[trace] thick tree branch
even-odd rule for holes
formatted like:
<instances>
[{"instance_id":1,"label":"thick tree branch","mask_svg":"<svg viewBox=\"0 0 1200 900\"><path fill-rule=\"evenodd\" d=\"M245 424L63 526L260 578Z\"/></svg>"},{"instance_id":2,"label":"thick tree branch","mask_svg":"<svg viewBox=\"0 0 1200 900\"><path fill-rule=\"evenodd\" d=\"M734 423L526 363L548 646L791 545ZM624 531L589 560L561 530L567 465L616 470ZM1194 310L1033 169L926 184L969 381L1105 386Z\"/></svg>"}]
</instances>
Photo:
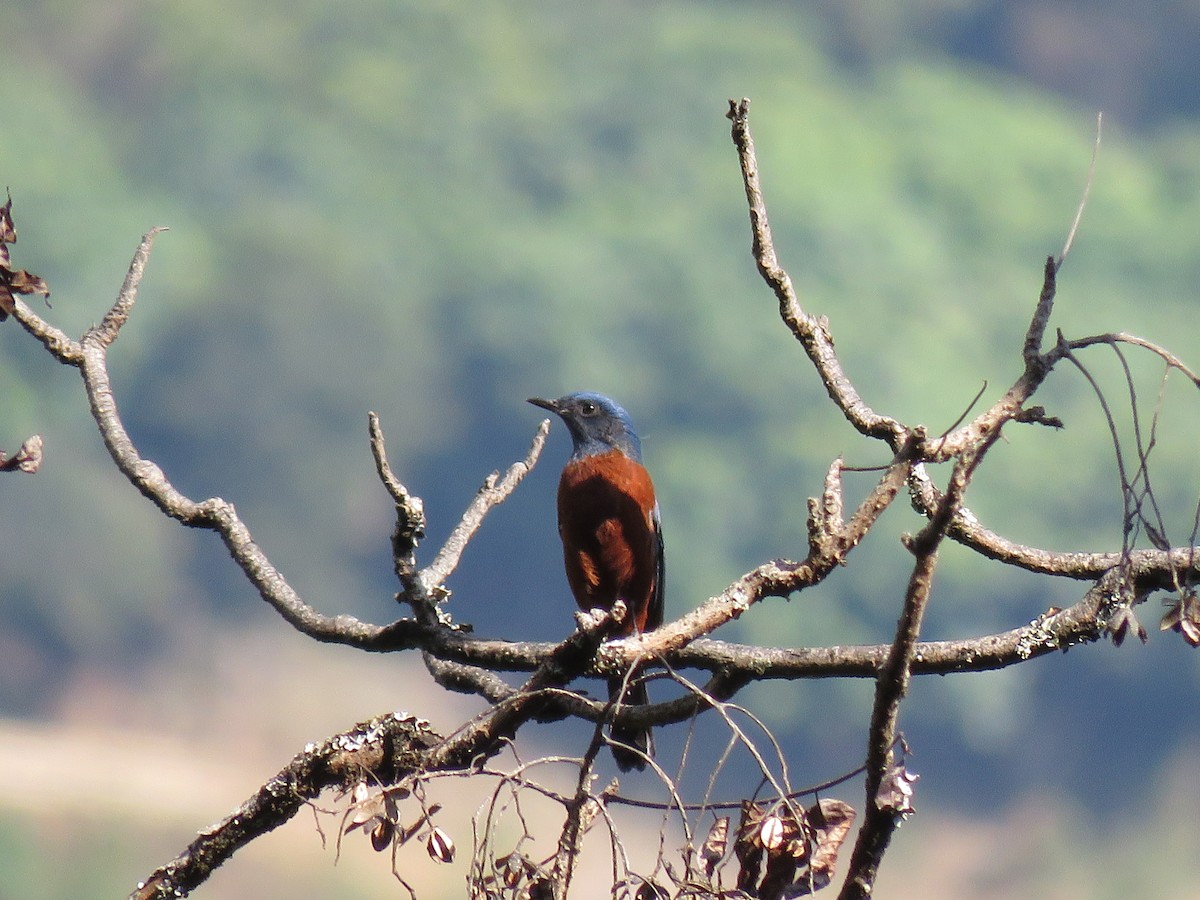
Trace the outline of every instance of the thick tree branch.
<instances>
[{"instance_id":1,"label":"thick tree branch","mask_svg":"<svg viewBox=\"0 0 1200 900\"><path fill-rule=\"evenodd\" d=\"M380 784L392 784L408 774L419 771L430 748L441 740L423 720L399 712L373 719L307 748L227 817L200 832L195 840L175 859L157 869L130 894L130 900L165 900L185 896L209 878L218 867L249 842L287 822L308 803L330 787L345 791L368 776Z\"/></svg>"},{"instance_id":2,"label":"thick tree branch","mask_svg":"<svg viewBox=\"0 0 1200 900\"><path fill-rule=\"evenodd\" d=\"M608 628L609 622L601 617L589 622L556 647L522 687L495 703L489 711L447 738L435 734L424 720L399 712L371 720L308 748L225 819L201 833L180 856L156 870L131 895L131 900L163 900L185 895L210 877L213 871L247 843L286 822L327 787L347 790L360 780L383 786L429 774L468 769L499 753L524 722L540 714L545 706L544 692L565 685L582 671Z\"/></svg>"},{"instance_id":3,"label":"thick tree branch","mask_svg":"<svg viewBox=\"0 0 1200 900\"><path fill-rule=\"evenodd\" d=\"M878 678L870 723L866 761L865 814L850 862L850 869L840 895L843 900L864 900L871 895L877 871L899 819L898 811L880 802L880 788L892 765L901 703L908 692L920 629L929 600L940 546L963 499L972 476L998 434L998 429L991 439L958 460L954 467L948 489L939 507L919 534L907 543L915 558L894 640Z\"/></svg>"},{"instance_id":4,"label":"thick tree branch","mask_svg":"<svg viewBox=\"0 0 1200 900\"><path fill-rule=\"evenodd\" d=\"M59 329L51 325L34 312L28 305L18 298L14 298L14 307L13 316L26 331L43 345L52 356L65 365L77 367L82 363L82 352L79 344ZM143 238L143 243L152 238L152 233Z\"/></svg>"}]
</instances>

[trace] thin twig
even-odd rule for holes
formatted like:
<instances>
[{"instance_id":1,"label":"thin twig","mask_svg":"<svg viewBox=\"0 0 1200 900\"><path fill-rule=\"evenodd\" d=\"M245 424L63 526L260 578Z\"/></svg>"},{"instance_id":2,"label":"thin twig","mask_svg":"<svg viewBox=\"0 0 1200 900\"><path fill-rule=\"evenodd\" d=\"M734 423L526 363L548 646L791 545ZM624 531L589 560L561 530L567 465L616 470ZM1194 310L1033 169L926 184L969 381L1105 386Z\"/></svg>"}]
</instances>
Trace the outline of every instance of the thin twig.
<instances>
[{"instance_id":1,"label":"thin twig","mask_svg":"<svg viewBox=\"0 0 1200 900\"><path fill-rule=\"evenodd\" d=\"M1102 131L1102 112L1098 112L1096 120L1095 136L1084 188L1073 220L1066 239L1055 266L1056 271L1061 268L1073 244L1088 198L1093 183L1101 141Z\"/></svg>"},{"instance_id":2,"label":"thin twig","mask_svg":"<svg viewBox=\"0 0 1200 900\"><path fill-rule=\"evenodd\" d=\"M1063 348L1069 350L1077 350L1097 344L1108 344L1125 343L1148 350L1161 358L1171 368L1178 370L1190 380L1196 388L1200 388L1200 376L1175 355L1159 345L1140 337L1122 332L1097 335L1067 341Z\"/></svg>"},{"instance_id":3,"label":"thin twig","mask_svg":"<svg viewBox=\"0 0 1200 900\"><path fill-rule=\"evenodd\" d=\"M536 431L529 450L524 459L511 465L502 478L496 473L490 474L431 564L420 572L418 577L426 592L432 592L445 581L456 568L466 547L477 531L490 510L506 500L535 465L544 446L550 425L549 420L543 420Z\"/></svg>"}]
</instances>

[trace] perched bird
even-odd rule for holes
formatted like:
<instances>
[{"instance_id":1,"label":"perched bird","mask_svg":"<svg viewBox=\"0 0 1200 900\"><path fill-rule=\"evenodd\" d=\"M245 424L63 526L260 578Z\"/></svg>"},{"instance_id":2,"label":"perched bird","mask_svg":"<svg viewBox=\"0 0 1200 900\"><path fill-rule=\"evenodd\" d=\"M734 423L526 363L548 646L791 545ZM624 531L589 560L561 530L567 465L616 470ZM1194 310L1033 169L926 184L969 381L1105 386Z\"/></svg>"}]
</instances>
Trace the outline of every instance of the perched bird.
<instances>
[{"instance_id":1,"label":"perched bird","mask_svg":"<svg viewBox=\"0 0 1200 900\"><path fill-rule=\"evenodd\" d=\"M568 583L579 607L585 611L596 608L609 609L621 598L629 610L619 635L624 636L656 629L663 620L664 562L659 510L651 478L641 462L641 447L628 413L607 396L582 391L553 400L530 398L529 402L560 416L572 436L573 452L561 474L557 499L558 522ZM650 729L634 730L613 727L613 755L621 771L645 768L644 757L620 745L633 747L647 755L654 754ZM621 702L626 705L649 703L645 685L632 678ZM610 700L620 696L624 679L609 678Z\"/></svg>"}]
</instances>

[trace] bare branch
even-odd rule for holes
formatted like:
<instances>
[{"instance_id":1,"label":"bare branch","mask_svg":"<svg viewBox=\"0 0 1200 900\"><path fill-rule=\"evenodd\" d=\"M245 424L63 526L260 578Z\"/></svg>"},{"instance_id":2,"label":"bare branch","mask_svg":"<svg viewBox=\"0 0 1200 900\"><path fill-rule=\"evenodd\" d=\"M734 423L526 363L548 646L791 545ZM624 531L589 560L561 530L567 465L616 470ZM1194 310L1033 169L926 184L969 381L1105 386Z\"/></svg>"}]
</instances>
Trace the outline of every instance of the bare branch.
<instances>
[{"instance_id":1,"label":"bare branch","mask_svg":"<svg viewBox=\"0 0 1200 900\"><path fill-rule=\"evenodd\" d=\"M581 848L583 836L599 808L599 800L592 795L590 786L595 778L594 767L600 749L604 746L603 731L597 727L579 768L575 794L567 804L567 817L560 835L552 869L555 900L565 900L574 876L574 870Z\"/></svg>"},{"instance_id":2,"label":"bare branch","mask_svg":"<svg viewBox=\"0 0 1200 900\"><path fill-rule=\"evenodd\" d=\"M93 343L100 347L108 348L116 339L120 329L126 322L136 300L138 290L146 268L155 237L160 233L169 229L163 227L155 227L144 235L136 251L121 289L116 300L99 324L86 332L81 342L85 345Z\"/></svg>"},{"instance_id":3,"label":"bare branch","mask_svg":"<svg viewBox=\"0 0 1200 900\"><path fill-rule=\"evenodd\" d=\"M254 839L284 824L326 788L348 789L368 773L381 784L390 784L416 769L428 748L440 740L424 720L398 712L360 723L348 731L309 746L227 817L201 832L182 854L157 869L130 894L130 900L166 900L186 895L208 879L217 868Z\"/></svg>"},{"instance_id":4,"label":"bare branch","mask_svg":"<svg viewBox=\"0 0 1200 900\"><path fill-rule=\"evenodd\" d=\"M325 616L306 604L258 546L230 503L218 497L195 502L177 490L156 463L141 456L121 420L107 370L107 352L133 307L155 237L162 229L153 229L144 236L135 253L118 298L98 326L89 330L78 344L50 326L18 300L14 313L24 328L40 340L61 362L80 367L93 415L110 456L127 479L162 512L188 526L215 531L262 598L299 631L319 641L345 643L376 651L411 646L435 624L431 619L420 624L402 620L386 626L367 624L350 615ZM455 568L467 543L478 529L487 511L508 497L537 460L549 426L543 422L525 459L513 465L501 480L491 475L430 567L419 574L422 598L431 597ZM381 434L373 419L372 448L389 491L399 485L386 467ZM399 496L408 496L401 486Z\"/></svg>"},{"instance_id":5,"label":"bare branch","mask_svg":"<svg viewBox=\"0 0 1200 900\"><path fill-rule=\"evenodd\" d=\"M749 99L730 100L728 117L732 123L732 138L738 153L749 209L752 237L752 251L760 273L778 299L781 318L800 342L822 380L828 394L855 428L865 435L885 440L896 450L902 442L905 429L897 420L877 414L864 403L838 361L826 319L809 316L800 305L790 277L778 263L759 179L759 172L753 139L749 126Z\"/></svg>"},{"instance_id":6,"label":"bare branch","mask_svg":"<svg viewBox=\"0 0 1200 900\"><path fill-rule=\"evenodd\" d=\"M1200 389L1200 376L1176 356L1164 348L1152 342L1134 335L1119 332L1099 335L1066 341L1065 350L1076 350L1097 344L1105 344L1114 345L1120 343L1128 344L1148 350L1161 358L1169 368L1178 370Z\"/></svg>"},{"instance_id":7,"label":"bare branch","mask_svg":"<svg viewBox=\"0 0 1200 900\"><path fill-rule=\"evenodd\" d=\"M378 784L389 785L411 775L468 768L499 752L520 725L544 709L542 691L559 686L578 675L589 659L609 622L601 620L594 630L579 630L557 646L522 688L446 739L434 733L426 721L401 713L380 717L306 749L232 814L202 833L179 858L158 869L131 895L131 900L147 900L180 896L204 881L215 869L247 843L293 817L305 801L313 799L326 787L346 789L367 774Z\"/></svg>"},{"instance_id":8,"label":"bare branch","mask_svg":"<svg viewBox=\"0 0 1200 900\"><path fill-rule=\"evenodd\" d=\"M14 298L13 316L30 335L41 342L48 352L63 364L77 367L82 364L82 351L80 345L59 329L51 325L34 312L30 307L18 298Z\"/></svg>"},{"instance_id":9,"label":"bare branch","mask_svg":"<svg viewBox=\"0 0 1200 900\"><path fill-rule=\"evenodd\" d=\"M956 512L948 535L956 541L986 557L1036 573L1088 580L1094 579L1121 562L1120 552L1056 552L1018 544L986 528L970 510L964 507ZM914 508L926 516L940 504L942 494L930 479L925 466L914 467L909 483Z\"/></svg>"},{"instance_id":10,"label":"bare branch","mask_svg":"<svg viewBox=\"0 0 1200 900\"><path fill-rule=\"evenodd\" d=\"M443 583L456 568L467 545L481 525L486 514L493 508L506 500L535 465L544 446L550 425L549 420L543 420L536 432L526 457L510 466L501 479L498 473L490 474L463 516L430 566L420 572L418 577L425 591L431 592Z\"/></svg>"},{"instance_id":11,"label":"bare branch","mask_svg":"<svg viewBox=\"0 0 1200 900\"><path fill-rule=\"evenodd\" d=\"M938 552L973 475L983 456L998 436L998 431L974 452L963 455L955 465L948 489L939 507L921 532L907 544L917 558L909 581L895 639L877 680L866 754L866 800L863 823L851 857L850 870L840 896L844 900L864 900L872 894L876 872L897 824L895 810L881 806L877 799L883 779L892 765L892 749L895 745L900 705L907 693L920 630L932 587Z\"/></svg>"},{"instance_id":12,"label":"bare branch","mask_svg":"<svg viewBox=\"0 0 1200 900\"><path fill-rule=\"evenodd\" d=\"M1053 257L1047 257L1043 271L1044 275L1043 284L1023 346L1023 356L1027 371L1042 364L1040 356L1041 348L1053 309L1053 303L1056 293L1056 279L1057 267Z\"/></svg>"},{"instance_id":13,"label":"bare branch","mask_svg":"<svg viewBox=\"0 0 1200 900\"><path fill-rule=\"evenodd\" d=\"M416 568L416 548L423 537L426 523L423 504L420 498L412 495L393 473L387 458L383 434L377 414L373 411L368 413L370 444L378 475L395 503L397 520L392 538L394 566L397 575L406 591L411 589L411 581Z\"/></svg>"}]
</instances>

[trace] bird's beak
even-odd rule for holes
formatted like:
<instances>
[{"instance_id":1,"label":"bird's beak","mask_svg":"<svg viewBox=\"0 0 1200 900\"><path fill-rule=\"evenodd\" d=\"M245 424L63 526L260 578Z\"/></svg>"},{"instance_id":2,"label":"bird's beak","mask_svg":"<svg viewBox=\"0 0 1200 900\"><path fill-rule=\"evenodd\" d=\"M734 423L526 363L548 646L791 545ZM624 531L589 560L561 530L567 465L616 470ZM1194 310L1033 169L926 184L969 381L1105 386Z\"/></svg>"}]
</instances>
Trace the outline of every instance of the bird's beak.
<instances>
[{"instance_id":1,"label":"bird's beak","mask_svg":"<svg viewBox=\"0 0 1200 900\"><path fill-rule=\"evenodd\" d=\"M559 415L560 410L557 401L540 398L529 398L527 402Z\"/></svg>"}]
</instances>

